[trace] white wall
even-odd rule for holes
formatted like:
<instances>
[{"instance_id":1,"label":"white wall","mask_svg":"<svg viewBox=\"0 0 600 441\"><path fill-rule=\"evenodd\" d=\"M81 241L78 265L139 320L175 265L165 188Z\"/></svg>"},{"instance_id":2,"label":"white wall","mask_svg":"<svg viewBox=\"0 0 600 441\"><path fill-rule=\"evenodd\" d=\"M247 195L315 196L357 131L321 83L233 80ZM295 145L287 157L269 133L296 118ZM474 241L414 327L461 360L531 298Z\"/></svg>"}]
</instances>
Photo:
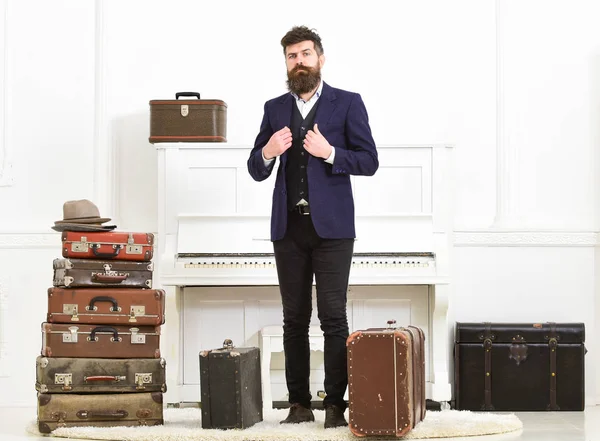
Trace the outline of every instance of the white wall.
<instances>
[{"instance_id":1,"label":"white wall","mask_svg":"<svg viewBox=\"0 0 600 441\"><path fill-rule=\"evenodd\" d=\"M377 2L378 6L360 1L304 2L301 6L273 1L148 1L0 0L0 161L0 390L0 404L34 405L34 368L41 341L40 324L45 318L46 289L51 285L51 260L60 255L59 235L49 228L61 215L64 200L90 198L122 229L156 232L156 154L148 140L148 100L172 98L176 92L190 90L228 102L228 141L251 146L260 122L264 101L285 92L285 69L279 39L294 24L307 24L321 33L327 59L323 79L334 86L360 92L367 106L375 139L379 144L448 142L456 145L456 237L454 290L450 308L452 320L543 321L585 321L588 330L587 391L589 403L600 401L598 343L594 336L600 309L594 299L599 290L598 236L600 204L598 200L600 129L600 38L596 23L600 8L596 1L489 0Z\"/></svg>"}]
</instances>

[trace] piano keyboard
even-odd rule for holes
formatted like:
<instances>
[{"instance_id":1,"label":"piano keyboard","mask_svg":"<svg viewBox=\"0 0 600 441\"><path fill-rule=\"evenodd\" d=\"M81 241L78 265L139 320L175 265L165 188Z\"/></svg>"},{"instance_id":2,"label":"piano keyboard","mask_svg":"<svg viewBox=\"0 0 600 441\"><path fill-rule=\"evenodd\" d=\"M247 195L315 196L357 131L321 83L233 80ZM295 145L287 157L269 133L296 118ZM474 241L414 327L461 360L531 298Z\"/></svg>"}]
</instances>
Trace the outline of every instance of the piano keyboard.
<instances>
[{"instance_id":1,"label":"piano keyboard","mask_svg":"<svg viewBox=\"0 0 600 441\"><path fill-rule=\"evenodd\" d=\"M186 269L276 269L274 254L205 254L195 253L193 254L179 254L177 261ZM361 269L422 269L435 270L435 258L433 253L355 253L352 260L352 268Z\"/></svg>"}]
</instances>

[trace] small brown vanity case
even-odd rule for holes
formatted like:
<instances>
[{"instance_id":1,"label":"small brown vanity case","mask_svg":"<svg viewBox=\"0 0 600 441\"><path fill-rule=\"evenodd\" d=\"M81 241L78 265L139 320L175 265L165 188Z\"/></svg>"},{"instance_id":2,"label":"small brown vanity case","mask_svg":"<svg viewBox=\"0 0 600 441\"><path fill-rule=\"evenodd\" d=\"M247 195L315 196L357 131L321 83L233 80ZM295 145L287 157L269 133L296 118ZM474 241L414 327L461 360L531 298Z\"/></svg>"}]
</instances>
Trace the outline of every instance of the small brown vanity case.
<instances>
[{"instance_id":1,"label":"small brown vanity case","mask_svg":"<svg viewBox=\"0 0 600 441\"><path fill-rule=\"evenodd\" d=\"M91 426L102 427L125 426L150 426L163 424L163 392L148 392L146 393L103 394L38 394L38 430L42 433L48 433L60 427L82 427Z\"/></svg>"},{"instance_id":2,"label":"small brown vanity case","mask_svg":"<svg viewBox=\"0 0 600 441\"><path fill-rule=\"evenodd\" d=\"M166 392L166 382L165 377L166 363L164 359L117 359L95 358L55 358L38 356L36 360L36 391L43 393L68 393L72 394L83 393L117 393L128 392L132 393L151 392Z\"/></svg>"},{"instance_id":3,"label":"small brown vanity case","mask_svg":"<svg viewBox=\"0 0 600 441\"><path fill-rule=\"evenodd\" d=\"M175 94L175 100L153 100L149 101L150 109L150 143L173 142L227 142L227 106L224 101L213 99L200 99L200 94L196 92L180 92ZM181 96L190 97L195 97L198 99L178 100Z\"/></svg>"},{"instance_id":4,"label":"small brown vanity case","mask_svg":"<svg viewBox=\"0 0 600 441\"><path fill-rule=\"evenodd\" d=\"M456 323L454 352L455 362L455 407L460 410L523 411L580 411L584 410L584 381L585 329L583 323Z\"/></svg>"},{"instance_id":5,"label":"small brown vanity case","mask_svg":"<svg viewBox=\"0 0 600 441\"><path fill-rule=\"evenodd\" d=\"M199 353L200 365L200 374L202 421L202 428L227 429L237 428L241 429L249 427L263 420L262 405L262 392L259 348L255 347L243 348L235 348L231 340L225 339L223 348L203 351Z\"/></svg>"},{"instance_id":6,"label":"small brown vanity case","mask_svg":"<svg viewBox=\"0 0 600 441\"><path fill-rule=\"evenodd\" d=\"M57 287L100 287L137 288L152 288L153 262L139 262L131 261L80 259L73 258L71 259L54 259L53 263L54 273L53 285Z\"/></svg>"},{"instance_id":7,"label":"small brown vanity case","mask_svg":"<svg viewBox=\"0 0 600 441\"><path fill-rule=\"evenodd\" d=\"M165 290L153 289L104 288L66 288L54 287L48 289L48 302L47 321L51 323L96 324L120 324L132 326L145 325L163 325L165 320Z\"/></svg>"},{"instance_id":8,"label":"small brown vanity case","mask_svg":"<svg viewBox=\"0 0 600 441\"><path fill-rule=\"evenodd\" d=\"M421 328L413 326L395 328L393 320L388 322L388 328L374 328L352 333L347 340L349 407L349 430L358 437L373 436L401 437L405 435L424 419L426 411L425 382L425 357L424 334Z\"/></svg>"}]
</instances>

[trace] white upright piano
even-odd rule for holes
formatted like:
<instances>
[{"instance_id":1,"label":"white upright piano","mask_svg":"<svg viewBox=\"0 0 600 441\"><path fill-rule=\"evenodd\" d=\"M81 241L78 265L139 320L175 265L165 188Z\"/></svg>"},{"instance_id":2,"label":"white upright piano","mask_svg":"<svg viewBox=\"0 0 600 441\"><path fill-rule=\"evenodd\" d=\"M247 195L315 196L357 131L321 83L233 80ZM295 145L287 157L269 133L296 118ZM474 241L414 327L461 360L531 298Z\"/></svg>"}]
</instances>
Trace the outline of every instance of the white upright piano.
<instances>
[{"instance_id":1,"label":"white upright piano","mask_svg":"<svg viewBox=\"0 0 600 441\"><path fill-rule=\"evenodd\" d=\"M166 322L162 329L161 351L167 362L167 403L200 402L199 351L220 347L225 338L231 338L236 346L258 346L261 328L283 324L272 245L269 239L272 193L276 169L268 180L258 183L248 175L246 162L252 146L225 143L163 143L154 145L158 155L158 237L155 258L155 287L167 290ZM350 331L372 327L385 327L388 319L395 319L398 325L412 324L422 327L426 333L427 398L448 402L451 398L449 371L450 343L447 313L451 290L452 226L452 165L453 147L444 145L378 145L380 168L373 177L352 177L356 209L357 236L348 296L348 316ZM274 354L270 365L273 400L286 401L283 354ZM311 354L311 390L314 400L322 384L322 354ZM315 302L312 324L318 325Z\"/></svg>"}]
</instances>

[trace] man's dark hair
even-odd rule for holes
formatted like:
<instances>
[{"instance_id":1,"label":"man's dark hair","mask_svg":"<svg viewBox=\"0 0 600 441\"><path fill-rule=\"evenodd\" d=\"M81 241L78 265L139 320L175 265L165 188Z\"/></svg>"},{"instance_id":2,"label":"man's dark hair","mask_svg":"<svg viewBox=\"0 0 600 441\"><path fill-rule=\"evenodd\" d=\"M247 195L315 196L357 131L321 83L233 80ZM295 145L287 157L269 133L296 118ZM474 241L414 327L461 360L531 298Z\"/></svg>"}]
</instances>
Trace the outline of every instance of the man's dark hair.
<instances>
[{"instance_id":1,"label":"man's dark hair","mask_svg":"<svg viewBox=\"0 0 600 441\"><path fill-rule=\"evenodd\" d=\"M286 53L286 48L291 45L299 43L303 41L312 41L318 56L322 55L324 53L320 37L314 30L310 29L305 26L295 26L282 38L281 43L283 48L284 56Z\"/></svg>"}]
</instances>

